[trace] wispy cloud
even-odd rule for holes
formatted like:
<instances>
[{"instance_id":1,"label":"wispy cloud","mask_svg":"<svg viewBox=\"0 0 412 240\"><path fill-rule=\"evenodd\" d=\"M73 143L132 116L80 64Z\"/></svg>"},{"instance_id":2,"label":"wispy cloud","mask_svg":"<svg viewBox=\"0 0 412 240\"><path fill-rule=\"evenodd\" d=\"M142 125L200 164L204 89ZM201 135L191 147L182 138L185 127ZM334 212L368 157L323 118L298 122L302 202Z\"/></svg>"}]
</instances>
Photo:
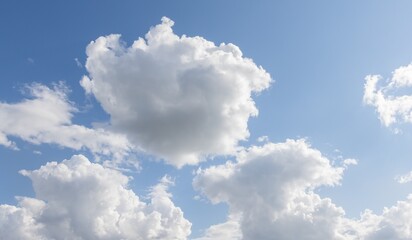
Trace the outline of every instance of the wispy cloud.
<instances>
[{"instance_id":1,"label":"wispy cloud","mask_svg":"<svg viewBox=\"0 0 412 240\"><path fill-rule=\"evenodd\" d=\"M408 173L403 175L399 175L395 177L395 180L399 183L403 184L407 183L412 182L412 171Z\"/></svg>"},{"instance_id":2,"label":"wispy cloud","mask_svg":"<svg viewBox=\"0 0 412 240\"><path fill-rule=\"evenodd\" d=\"M80 62L78 58L74 58L75 64L76 62L77 67L82 68L83 68L83 66L81 62Z\"/></svg>"},{"instance_id":3,"label":"wispy cloud","mask_svg":"<svg viewBox=\"0 0 412 240\"><path fill-rule=\"evenodd\" d=\"M94 129L72 123L73 114L78 111L73 104L69 101L67 96L68 88L62 83L56 84L51 88L41 84L33 83L35 84L25 86L25 90L28 94L27 98L17 103L8 103L0 102L0 144L10 148L17 149L18 145L7 137L11 136L16 137L33 144L55 144L64 147L71 148L76 150L87 149L98 157L105 155L115 159L121 159L128 155L133 148L124 135L112 133L102 128Z\"/></svg>"}]
</instances>

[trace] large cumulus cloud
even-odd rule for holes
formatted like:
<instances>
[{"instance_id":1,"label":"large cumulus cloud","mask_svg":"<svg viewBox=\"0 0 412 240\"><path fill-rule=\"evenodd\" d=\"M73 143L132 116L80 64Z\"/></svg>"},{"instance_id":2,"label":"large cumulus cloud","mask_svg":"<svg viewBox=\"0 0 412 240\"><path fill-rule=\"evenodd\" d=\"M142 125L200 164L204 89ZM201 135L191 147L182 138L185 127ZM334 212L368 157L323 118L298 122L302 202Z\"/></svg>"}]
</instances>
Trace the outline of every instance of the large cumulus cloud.
<instances>
[{"instance_id":1,"label":"large cumulus cloud","mask_svg":"<svg viewBox=\"0 0 412 240\"><path fill-rule=\"evenodd\" d=\"M344 239L342 233L333 231L338 224L337 217L344 214L342 209L336 206L328 199L323 199L313 192L316 187L327 185L333 186L339 183L344 169L343 167L335 167L330 164L329 160L322 156L320 152L311 148L304 140L288 140L287 142L278 144L268 143L261 147L252 147L238 156L237 162L228 162L223 165L214 166L199 171L193 183L195 188L199 190L214 203L225 202L229 204L231 218L238 218L243 239Z\"/></svg>"},{"instance_id":2,"label":"large cumulus cloud","mask_svg":"<svg viewBox=\"0 0 412 240\"><path fill-rule=\"evenodd\" d=\"M38 83L34 83L25 87L28 98L16 103L8 103L0 102L0 144L11 148L18 149L17 144L9 139L10 136L19 138L34 144L40 144L44 143L53 144L78 150L87 149L97 156L102 155L110 156L114 159L121 159L127 155L132 150L132 146L124 135L112 133L106 130L100 128L94 129L72 123L73 114L78 111L74 105L69 100L67 95L68 89L63 83L55 84L53 88Z\"/></svg>"},{"instance_id":3,"label":"large cumulus cloud","mask_svg":"<svg viewBox=\"0 0 412 240\"><path fill-rule=\"evenodd\" d=\"M131 239L135 240L158 239L186 239L190 233L191 223L183 217L183 212L172 203L171 196L167 191L170 180L165 176L159 184L153 187L149 195L150 199L149 203L144 202L132 191L127 187L129 178L119 172L91 162L83 156L78 155L60 163L52 162L34 171L22 171L21 173L32 180L36 198L18 198L19 206L0 205L0 239L17 240L43 240L60 239L81 240L104 239Z\"/></svg>"},{"instance_id":4,"label":"large cumulus cloud","mask_svg":"<svg viewBox=\"0 0 412 240\"><path fill-rule=\"evenodd\" d=\"M91 42L87 48L87 58L86 67L89 74L82 79L81 84L87 92L94 95L111 118L111 124L120 131L128 134L135 144L149 152L163 158L169 163L179 167L185 164L196 164L206 156L233 153L239 141L247 139L249 135L247 123L250 116L256 116L258 112L251 95L268 88L271 81L270 75L250 59L243 57L239 48L232 44L223 44L217 45L201 37L178 36L172 31L173 21L163 16L162 23L150 29L144 39L140 38L129 47L120 41L120 35L110 35Z\"/></svg>"},{"instance_id":5,"label":"large cumulus cloud","mask_svg":"<svg viewBox=\"0 0 412 240\"><path fill-rule=\"evenodd\" d=\"M338 166L334 165L317 150L310 147L308 143L303 140L289 140L283 143L268 143L263 146L252 147L239 154L236 162L231 162L199 170L192 185L214 203L224 202L228 204L230 208L227 222L211 226L201 239L213 239L213 236L228 236L228 239L277 239L281 240L304 239L308 240L329 239L339 240L358 239L412 239L411 225L412 213L411 197L406 201L400 201L397 205L390 208L385 208L381 215L375 214L369 210L364 211L359 219L350 219L346 217L343 208L337 206L328 198L323 198L316 193L316 189L323 186L333 186L339 184L345 168L350 164L357 163L352 159L345 160Z\"/></svg>"}]
</instances>

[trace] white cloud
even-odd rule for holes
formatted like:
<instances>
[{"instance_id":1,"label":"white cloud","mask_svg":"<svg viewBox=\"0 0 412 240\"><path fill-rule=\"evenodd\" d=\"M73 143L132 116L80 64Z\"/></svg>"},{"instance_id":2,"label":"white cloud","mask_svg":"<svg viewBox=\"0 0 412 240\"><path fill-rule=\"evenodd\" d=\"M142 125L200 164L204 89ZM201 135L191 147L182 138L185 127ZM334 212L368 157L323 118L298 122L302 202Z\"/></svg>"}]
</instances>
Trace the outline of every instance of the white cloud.
<instances>
[{"instance_id":1,"label":"white cloud","mask_svg":"<svg viewBox=\"0 0 412 240\"><path fill-rule=\"evenodd\" d=\"M125 136L118 134L111 133L103 129L95 129L89 128L79 125L73 124L71 120L74 114L77 110L67 98L67 93L68 89L62 84L55 85L53 89L40 84L33 84L26 87L30 97L20 102L14 103L8 103L0 102L0 145L12 148L17 149L16 144L7 137L11 136L16 137L33 144L40 144L44 143L53 144L77 150L84 149L89 149L94 155L109 155L116 159L126 156L132 147Z\"/></svg>"},{"instance_id":2,"label":"white cloud","mask_svg":"<svg viewBox=\"0 0 412 240\"><path fill-rule=\"evenodd\" d=\"M257 138L257 141L260 142L268 142L269 141L269 137L267 136L261 136Z\"/></svg>"},{"instance_id":3,"label":"white cloud","mask_svg":"<svg viewBox=\"0 0 412 240\"><path fill-rule=\"evenodd\" d=\"M76 62L77 67L82 68L83 68L83 66L81 62L80 62L78 58L74 58L75 64Z\"/></svg>"},{"instance_id":4,"label":"white cloud","mask_svg":"<svg viewBox=\"0 0 412 240\"><path fill-rule=\"evenodd\" d=\"M217 45L201 37L179 36L173 33L172 27L174 22L163 16L162 23L150 29L144 39L140 38L129 47L120 41L120 35L111 35L99 38L88 45L86 68L89 74L80 81L87 93L93 94L111 117L111 124L120 131L128 134L135 144L151 153L164 158L167 162L179 167L186 164L195 164L210 155L232 154L236 149L239 141L247 139L249 135L247 124L249 117L258 115L252 95L269 87L271 79L269 74L250 59L243 57L239 48L232 44L223 44Z\"/></svg>"},{"instance_id":5,"label":"white cloud","mask_svg":"<svg viewBox=\"0 0 412 240\"><path fill-rule=\"evenodd\" d=\"M150 195L150 203L142 202L136 194L128 188L129 178L117 171L92 163L85 156L77 155L61 163L51 162L34 171L20 171L23 175L28 176L32 181L37 198L18 198L19 206L0 205L0 239L16 240L61 239L86 240L95 239L131 239L135 240L160 239L186 239L190 233L191 223L184 218L181 209L175 206L167 189L171 182L167 177L163 178L160 183L152 188Z\"/></svg>"},{"instance_id":6,"label":"white cloud","mask_svg":"<svg viewBox=\"0 0 412 240\"><path fill-rule=\"evenodd\" d=\"M228 162L223 165L213 166L204 170L200 170L194 180L194 187L199 190L214 203L225 202L229 204L231 215L241 215L240 225L244 239L273 239L274 235L277 239L343 239L342 233L330 230L339 224L338 217L344 214L343 210L337 207L328 199L323 199L313 192L315 188L326 185L331 186L338 184L341 179L344 168L332 166L326 158L322 156L320 152L312 148L303 140L289 140L284 143L268 143L261 147L252 147L239 155L236 163Z\"/></svg>"},{"instance_id":7,"label":"white cloud","mask_svg":"<svg viewBox=\"0 0 412 240\"><path fill-rule=\"evenodd\" d=\"M330 239L338 240L359 239L412 239L412 196L405 202L400 202L392 208L385 208L381 215L374 214L367 209L359 220L346 218L344 210L336 205L328 198L323 198L313 191L322 186L333 186L339 184L344 170L348 164L356 164L353 159L343 162L343 166L334 166L317 150L312 148L303 140L288 140L283 143L269 143L260 147L252 147L242 152L238 157L236 162L232 162L199 170L193 182L194 187L207 197L214 203L225 202L230 206L229 219L226 223L215 225L207 230L203 239L209 239L212 234L235 236L231 239L277 239L281 240L290 239L303 239L307 240Z\"/></svg>"},{"instance_id":8,"label":"white cloud","mask_svg":"<svg viewBox=\"0 0 412 240\"><path fill-rule=\"evenodd\" d=\"M412 86L412 64L400 67L394 71L391 79L389 79L387 85L382 87L378 85L382 78L380 75L370 75L365 78L366 82L364 88L364 95L363 100L365 104L375 107L376 111L379 115L379 119L384 126L390 126L396 123L412 123L412 95L407 93L401 93L402 90Z\"/></svg>"},{"instance_id":9,"label":"white cloud","mask_svg":"<svg viewBox=\"0 0 412 240\"><path fill-rule=\"evenodd\" d=\"M242 234L240 230L239 221L236 219L231 219L226 222L221 224L213 225L209 228L206 231L204 236L203 237L194 239L195 240L237 240L242 239Z\"/></svg>"},{"instance_id":10,"label":"white cloud","mask_svg":"<svg viewBox=\"0 0 412 240\"><path fill-rule=\"evenodd\" d=\"M412 195L409 195L406 201L398 201L397 204L389 208L384 208L382 215L377 215L368 210L363 213L360 220L352 222L352 229L356 229L353 232L356 237L358 237L354 239L377 240L385 240L389 239L398 240L407 240L412 239Z\"/></svg>"},{"instance_id":11,"label":"white cloud","mask_svg":"<svg viewBox=\"0 0 412 240\"><path fill-rule=\"evenodd\" d=\"M346 168L350 166L351 165L357 165L358 163L359 162L355 159L344 159L343 162L343 166Z\"/></svg>"},{"instance_id":12,"label":"white cloud","mask_svg":"<svg viewBox=\"0 0 412 240\"><path fill-rule=\"evenodd\" d=\"M412 171L408 173L403 175L396 176L395 179L396 181L402 184L411 182L412 180Z\"/></svg>"}]
</instances>

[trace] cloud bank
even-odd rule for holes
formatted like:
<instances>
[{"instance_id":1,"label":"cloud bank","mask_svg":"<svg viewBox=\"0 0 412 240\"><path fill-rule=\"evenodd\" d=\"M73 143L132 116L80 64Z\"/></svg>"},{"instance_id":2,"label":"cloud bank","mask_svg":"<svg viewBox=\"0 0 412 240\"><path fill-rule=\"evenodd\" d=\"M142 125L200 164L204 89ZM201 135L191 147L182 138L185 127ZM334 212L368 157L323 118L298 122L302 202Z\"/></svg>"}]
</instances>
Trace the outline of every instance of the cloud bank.
<instances>
[{"instance_id":1,"label":"cloud bank","mask_svg":"<svg viewBox=\"0 0 412 240\"><path fill-rule=\"evenodd\" d=\"M369 75L365 77L366 82L364 88L363 102L368 105L374 106L382 124L387 127L397 123L412 123L412 93L406 89L412 87L412 64L409 65L400 67L393 72L392 78L388 80L386 85L381 87L377 84L382 80L382 76L378 75Z\"/></svg>"},{"instance_id":2,"label":"cloud bank","mask_svg":"<svg viewBox=\"0 0 412 240\"><path fill-rule=\"evenodd\" d=\"M283 143L268 143L261 147L254 146L240 153L236 162L229 161L222 165L212 166L206 169L199 170L193 182L193 186L207 197L213 203L223 202L228 204L230 208L227 222L212 226L206 231L205 236L198 239L226 239L215 236L227 236L227 239L276 239L282 240L303 239L307 240L330 239L338 240L359 239L412 239L412 196L390 208L385 208L381 215L376 215L367 209L358 220L346 218L343 208L337 206L328 198L323 198L314 191L323 186L334 186L340 183L346 165L344 160L341 166L334 166L317 150L312 148L303 140L288 140Z\"/></svg>"},{"instance_id":3,"label":"cloud bank","mask_svg":"<svg viewBox=\"0 0 412 240\"><path fill-rule=\"evenodd\" d=\"M68 89L64 84L57 84L52 88L39 84L35 83L24 88L30 97L18 103L8 103L0 102L0 145L15 149L19 149L16 143L10 140L9 136L16 137L33 144L55 144L64 147L71 148L76 150L87 149L95 155L106 155L116 159L126 156L132 147L124 135L111 133L103 129L93 129L80 125L73 124L71 120L74 114L77 110L74 106L68 99L67 95Z\"/></svg>"},{"instance_id":4,"label":"cloud bank","mask_svg":"<svg viewBox=\"0 0 412 240\"><path fill-rule=\"evenodd\" d=\"M173 21L163 16L162 23L150 29L144 39L140 38L129 47L120 40L120 35L111 35L99 38L88 45L86 67L89 74L80 81L86 92L93 95L101 104L104 110L110 114L112 126L128 136L135 144L148 152L165 159L167 163L180 167L186 164L196 164L207 156L233 154L236 150L239 141L247 139L249 135L247 124L249 117L259 114L251 96L269 87L271 80L270 76L262 67L258 67L251 59L243 57L239 48L232 44L221 44L217 46L213 43L201 37L178 36L172 31Z\"/></svg>"},{"instance_id":5,"label":"cloud bank","mask_svg":"<svg viewBox=\"0 0 412 240\"><path fill-rule=\"evenodd\" d=\"M52 162L34 171L20 171L32 180L36 198L18 197L19 206L0 205L0 239L17 240L30 240L69 239L74 240L111 239L115 240L122 239L138 240L157 239L186 239L190 233L191 223L183 217L183 212L172 203L171 196L167 191L170 181L165 177L159 183L151 189L149 203L144 202L132 191L127 187L129 178L119 172L91 162L82 155L77 155L60 163Z\"/></svg>"},{"instance_id":6,"label":"cloud bank","mask_svg":"<svg viewBox=\"0 0 412 240\"><path fill-rule=\"evenodd\" d=\"M384 208L382 214L378 215L366 209L357 220L346 218L343 208L337 206L328 198L323 198L316 193L316 189L323 186L334 186L340 183L343 173L347 166L343 160L340 166L335 166L317 150L312 148L305 140L288 140L283 143L267 143L262 146L254 146L239 153L236 162L229 161L224 164L198 170L192 185L214 203L225 202L230 208L227 222L211 226L199 240L226 239L230 240L275 239L283 240L302 239L382 240L386 239L403 240L412 239L412 195L389 208ZM167 190L171 182L166 176L150 190L149 202L142 201L128 186L129 178L121 173L91 162L81 154L59 163L51 162L37 170L20 172L32 180L36 198L18 197L18 206L0 205L0 239L38 240L63 239L85 240L97 239L189 239L191 223L184 218L182 210L174 205Z\"/></svg>"}]
</instances>

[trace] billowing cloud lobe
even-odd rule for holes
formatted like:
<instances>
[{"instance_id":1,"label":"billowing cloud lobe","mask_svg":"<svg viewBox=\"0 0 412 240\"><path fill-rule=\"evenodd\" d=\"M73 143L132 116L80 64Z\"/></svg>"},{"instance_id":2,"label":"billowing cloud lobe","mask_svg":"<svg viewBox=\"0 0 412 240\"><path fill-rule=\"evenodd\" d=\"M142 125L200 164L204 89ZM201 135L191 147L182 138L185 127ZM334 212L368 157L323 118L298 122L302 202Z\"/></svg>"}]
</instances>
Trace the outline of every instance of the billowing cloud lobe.
<instances>
[{"instance_id":1,"label":"billowing cloud lobe","mask_svg":"<svg viewBox=\"0 0 412 240\"><path fill-rule=\"evenodd\" d=\"M180 208L176 207L171 200L171 196L167 191L170 180L165 176L158 185L154 186L151 190L149 204L143 201L132 191L127 186L129 178L118 171L106 168L98 164L92 163L82 155L77 155L61 163L51 162L34 171L22 171L21 173L32 180L36 198L18 198L19 206L0 205L0 239L17 240L34 240L69 239L73 240L116 239L144 240L149 239L186 239L190 233L191 223L183 217L183 213Z\"/></svg>"}]
</instances>

